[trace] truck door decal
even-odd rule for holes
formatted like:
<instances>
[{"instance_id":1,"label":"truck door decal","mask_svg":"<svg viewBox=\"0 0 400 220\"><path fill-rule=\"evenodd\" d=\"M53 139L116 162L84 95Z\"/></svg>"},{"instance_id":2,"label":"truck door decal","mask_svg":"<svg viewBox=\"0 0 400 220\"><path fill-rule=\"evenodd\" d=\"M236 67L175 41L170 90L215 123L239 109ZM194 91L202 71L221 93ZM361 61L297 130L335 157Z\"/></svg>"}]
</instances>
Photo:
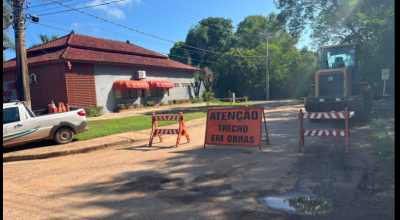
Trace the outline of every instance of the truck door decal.
<instances>
[{"instance_id":1,"label":"truck door decal","mask_svg":"<svg viewBox=\"0 0 400 220\"><path fill-rule=\"evenodd\" d=\"M41 126L42 125L40 125L36 127L31 130L28 130L14 134L6 136L3 137L3 138L3 143L12 140L22 137L26 135L28 135L37 131ZM7 138L11 138L10 139L6 140L4 140L5 139ZM14 137L12 138L9 137Z\"/></svg>"}]
</instances>

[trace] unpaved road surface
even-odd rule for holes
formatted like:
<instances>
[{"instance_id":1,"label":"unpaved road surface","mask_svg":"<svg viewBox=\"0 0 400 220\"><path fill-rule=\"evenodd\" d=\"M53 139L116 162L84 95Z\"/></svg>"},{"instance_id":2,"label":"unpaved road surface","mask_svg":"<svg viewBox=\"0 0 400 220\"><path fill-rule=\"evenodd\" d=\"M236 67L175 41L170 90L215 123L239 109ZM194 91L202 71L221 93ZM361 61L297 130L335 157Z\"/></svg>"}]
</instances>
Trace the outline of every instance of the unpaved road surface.
<instances>
[{"instance_id":1,"label":"unpaved road surface","mask_svg":"<svg viewBox=\"0 0 400 220\"><path fill-rule=\"evenodd\" d=\"M368 142L368 126L360 124L351 126L350 155L345 154L345 138L325 137L305 137L305 146L298 153L298 134L299 124L297 117L298 107L286 107L266 110L269 136L271 145L263 145L261 152L258 148L246 147L208 146L203 150L205 130L205 118L192 120L196 126L187 127L192 143L186 143L186 139L182 138L180 148L174 148L176 135L164 135L164 143L155 138L153 147L149 148L148 143L143 141L84 154L39 160L3 163L3 219L10 219L186 219L340 219L394 219L394 182L387 179L387 170L380 170L373 165L377 153ZM291 214L271 209L259 201L265 196L278 196L290 192L300 192L307 193L329 200L332 204L331 212L323 215L309 215ZM344 121L329 121L318 123L311 123L305 120L304 128L317 129L343 129Z\"/></svg>"}]
</instances>

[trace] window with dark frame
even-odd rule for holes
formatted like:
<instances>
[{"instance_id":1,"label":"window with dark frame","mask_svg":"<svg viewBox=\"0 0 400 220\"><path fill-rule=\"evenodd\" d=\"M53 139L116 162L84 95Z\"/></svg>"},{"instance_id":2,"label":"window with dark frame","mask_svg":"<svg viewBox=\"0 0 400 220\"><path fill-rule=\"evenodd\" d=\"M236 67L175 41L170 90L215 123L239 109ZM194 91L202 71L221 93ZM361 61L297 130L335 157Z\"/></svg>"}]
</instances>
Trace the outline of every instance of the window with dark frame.
<instances>
[{"instance_id":1,"label":"window with dark frame","mask_svg":"<svg viewBox=\"0 0 400 220\"><path fill-rule=\"evenodd\" d=\"M125 99L138 98L138 93L137 89L133 89L131 90L122 90L122 99Z\"/></svg>"},{"instance_id":2,"label":"window with dark frame","mask_svg":"<svg viewBox=\"0 0 400 220\"><path fill-rule=\"evenodd\" d=\"M174 88L179 88L179 83L174 83Z\"/></svg>"},{"instance_id":3,"label":"window with dark frame","mask_svg":"<svg viewBox=\"0 0 400 220\"><path fill-rule=\"evenodd\" d=\"M19 111L18 107L10 107L12 108L7 108L3 109L3 124L6 124L20 121L20 118Z\"/></svg>"},{"instance_id":4,"label":"window with dark frame","mask_svg":"<svg viewBox=\"0 0 400 220\"><path fill-rule=\"evenodd\" d=\"M154 97L162 97L164 96L164 92L162 88L158 88L154 89L151 89L151 96Z\"/></svg>"},{"instance_id":5,"label":"window with dark frame","mask_svg":"<svg viewBox=\"0 0 400 220\"><path fill-rule=\"evenodd\" d=\"M182 83L182 87L185 88L187 88L188 84L189 83Z\"/></svg>"}]
</instances>

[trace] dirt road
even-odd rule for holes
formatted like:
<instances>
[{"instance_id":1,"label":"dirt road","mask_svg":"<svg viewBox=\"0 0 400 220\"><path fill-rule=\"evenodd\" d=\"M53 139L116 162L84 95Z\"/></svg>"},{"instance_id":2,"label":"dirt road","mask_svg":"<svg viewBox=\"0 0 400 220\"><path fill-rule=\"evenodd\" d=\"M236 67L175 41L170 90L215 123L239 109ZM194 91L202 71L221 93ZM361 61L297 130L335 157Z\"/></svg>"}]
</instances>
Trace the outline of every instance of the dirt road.
<instances>
[{"instance_id":1,"label":"dirt road","mask_svg":"<svg viewBox=\"0 0 400 220\"><path fill-rule=\"evenodd\" d=\"M149 148L147 142L136 142L129 145L115 147L90 153L40 160L3 163L3 219L208 219L372 219L394 219L394 183L386 179L386 171L374 167L374 159L377 153L370 145L368 139L368 127L360 124L351 126L350 155L345 154L345 138L307 137L302 152L298 153L298 133L297 106L266 111L268 129L271 145L263 146L261 152L258 148L242 147L210 146L203 150L205 127L205 118L193 120L198 125L188 128L191 144L183 138L179 148L173 148L177 136L164 136L164 142L160 143L157 138L153 147ZM323 215L311 215L291 214L269 208L262 201L263 197L286 195L292 193L301 193L315 196L330 201L331 211ZM342 129L345 123L331 121L316 123L305 121L304 128L319 128Z\"/></svg>"}]
</instances>

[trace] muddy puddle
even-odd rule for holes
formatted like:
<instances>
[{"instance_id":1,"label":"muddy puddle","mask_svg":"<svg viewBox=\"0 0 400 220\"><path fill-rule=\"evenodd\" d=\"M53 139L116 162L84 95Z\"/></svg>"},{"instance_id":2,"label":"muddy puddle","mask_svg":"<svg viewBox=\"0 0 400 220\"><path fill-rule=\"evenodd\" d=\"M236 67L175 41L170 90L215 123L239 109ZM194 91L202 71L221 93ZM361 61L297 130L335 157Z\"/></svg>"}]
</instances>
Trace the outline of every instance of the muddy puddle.
<instances>
[{"instance_id":1,"label":"muddy puddle","mask_svg":"<svg viewBox=\"0 0 400 220\"><path fill-rule=\"evenodd\" d=\"M329 201L323 199L315 196L307 196L304 195L300 196L273 196L263 197L259 199L261 203L265 204L270 208L274 210L295 214L316 215L320 215L325 214L331 211L332 207Z\"/></svg>"}]
</instances>

